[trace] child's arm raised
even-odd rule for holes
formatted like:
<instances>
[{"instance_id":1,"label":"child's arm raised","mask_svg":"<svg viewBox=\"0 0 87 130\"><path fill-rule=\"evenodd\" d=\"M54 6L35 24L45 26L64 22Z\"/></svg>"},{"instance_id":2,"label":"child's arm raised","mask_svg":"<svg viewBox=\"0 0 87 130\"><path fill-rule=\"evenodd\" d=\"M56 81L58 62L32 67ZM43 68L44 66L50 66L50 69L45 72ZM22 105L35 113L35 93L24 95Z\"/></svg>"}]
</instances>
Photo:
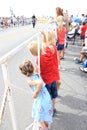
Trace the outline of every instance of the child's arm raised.
<instances>
[{"instance_id":1,"label":"child's arm raised","mask_svg":"<svg viewBox=\"0 0 87 130\"><path fill-rule=\"evenodd\" d=\"M41 32L42 36L42 40L45 44L47 41L46 40L46 36L44 32L42 30Z\"/></svg>"},{"instance_id":2,"label":"child's arm raised","mask_svg":"<svg viewBox=\"0 0 87 130\"><path fill-rule=\"evenodd\" d=\"M42 87L42 81L38 80L29 80L27 81L30 87L35 86L36 86L36 89L34 93L33 94L33 98L37 98L38 94L40 91Z\"/></svg>"}]
</instances>

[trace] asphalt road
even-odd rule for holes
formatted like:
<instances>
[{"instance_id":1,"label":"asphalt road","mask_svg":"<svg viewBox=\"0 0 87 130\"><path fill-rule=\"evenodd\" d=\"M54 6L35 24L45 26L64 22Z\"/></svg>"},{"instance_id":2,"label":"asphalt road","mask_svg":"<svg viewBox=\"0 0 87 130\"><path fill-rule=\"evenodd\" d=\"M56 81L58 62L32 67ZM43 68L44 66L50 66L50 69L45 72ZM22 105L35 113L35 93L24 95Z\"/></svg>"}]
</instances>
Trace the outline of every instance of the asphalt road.
<instances>
[{"instance_id":1,"label":"asphalt road","mask_svg":"<svg viewBox=\"0 0 87 130\"><path fill-rule=\"evenodd\" d=\"M45 24L41 24L43 23L39 24L36 24L36 28L32 28L32 25L20 26L19 26L12 28L4 29L1 31L0 32L0 57L4 55L5 54L19 45L23 42L30 38L31 37L35 34L39 32L37 31L41 31L46 27L48 26Z\"/></svg>"}]
</instances>

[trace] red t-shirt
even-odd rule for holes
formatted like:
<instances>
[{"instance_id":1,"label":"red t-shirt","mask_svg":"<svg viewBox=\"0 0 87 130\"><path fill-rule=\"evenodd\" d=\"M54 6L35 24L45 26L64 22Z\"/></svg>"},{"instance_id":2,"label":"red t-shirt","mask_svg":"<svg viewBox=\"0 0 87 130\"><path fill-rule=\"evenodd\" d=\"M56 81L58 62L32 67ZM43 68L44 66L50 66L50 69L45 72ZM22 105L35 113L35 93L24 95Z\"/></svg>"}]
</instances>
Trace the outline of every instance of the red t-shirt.
<instances>
[{"instance_id":1,"label":"red t-shirt","mask_svg":"<svg viewBox=\"0 0 87 130\"><path fill-rule=\"evenodd\" d=\"M43 80L46 84L50 84L54 81L56 81L54 76L53 65L53 55L49 47L46 47L45 50L45 54L41 54L40 59L40 74ZM38 60L37 63L38 65Z\"/></svg>"},{"instance_id":2,"label":"red t-shirt","mask_svg":"<svg viewBox=\"0 0 87 130\"><path fill-rule=\"evenodd\" d=\"M57 37L59 45L60 44L65 44L65 40L66 32L66 28L64 27L63 26L61 34L58 29L59 28L56 29L57 33Z\"/></svg>"},{"instance_id":3,"label":"red t-shirt","mask_svg":"<svg viewBox=\"0 0 87 130\"><path fill-rule=\"evenodd\" d=\"M58 65L57 54L56 47L54 44L55 51L54 55L49 47L47 47L44 49L45 53L46 54L42 54L40 57L40 74L43 80L46 84L51 84L53 81L60 80L60 75L58 69Z\"/></svg>"},{"instance_id":4,"label":"red t-shirt","mask_svg":"<svg viewBox=\"0 0 87 130\"><path fill-rule=\"evenodd\" d=\"M58 65L59 65L57 55L57 50L56 45L52 44L51 44L54 48L55 52L53 54L53 68L54 74L56 81L60 80L60 75Z\"/></svg>"},{"instance_id":5,"label":"red t-shirt","mask_svg":"<svg viewBox=\"0 0 87 130\"><path fill-rule=\"evenodd\" d=\"M85 36L85 34L87 27L86 25L84 25L81 27L81 31L80 36Z\"/></svg>"}]
</instances>

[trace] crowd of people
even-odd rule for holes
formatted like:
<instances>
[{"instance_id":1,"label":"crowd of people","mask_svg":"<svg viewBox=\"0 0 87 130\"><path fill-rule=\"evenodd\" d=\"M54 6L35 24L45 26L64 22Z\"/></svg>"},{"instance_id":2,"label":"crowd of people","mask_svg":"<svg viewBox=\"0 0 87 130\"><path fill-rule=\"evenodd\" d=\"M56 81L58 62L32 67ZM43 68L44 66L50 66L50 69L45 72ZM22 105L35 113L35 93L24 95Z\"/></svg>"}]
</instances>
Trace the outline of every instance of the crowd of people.
<instances>
[{"instance_id":1,"label":"crowd of people","mask_svg":"<svg viewBox=\"0 0 87 130\"><path fill-rule=\"evenodd\" d=\"M80 27L80 39L82 48L80 53L80 57L79 58L75 58L75 63L79 64L83 64L82 65L80 68L81 71L86 72L87 72L87 23L84 21L83 21L81 26Z\"/></svg>"},{"instance_id":2,"label":"crowd of people","mask_svg":"<svg viewBox=\"0 0 87 130\"><path fill-rule=\"evenodd\" d=\"M22 26L27 25L31 23L30 18L26 18L25 16L17 16L17 17L14 15L12 15L12 16L8 18L2 17L0 17L0 28L13 27L17 26L22 25Z\"/></svg>"},{"instance_id":3,"label":"crowd of people","mask_svg":"<svg viewBox=\"0 0 87 130\"><path fill-rule=\"evenodd\" d=\"M32 24L32 25L34 29L37 21L37 19L34 13L31 17L27 18L24 16L17 16L17 17L14 15L12 15L12 16L8 18L2 17L0 17L0 28L5 29L3 28L13 27L22 26Z\"/></svg>"},{"instance_id":4,"label":"crowd of people","mask_svg":"<svg viewBox=\"0 0 87 130\"><path fill-rule=\"evenodd\" d=\"M77 63L77 64L83 64L81 65L80 70L84 72L87 72L87 31L86 31L86 33L85 33L85 38L84 38L84 46L83 45L80 53L80 56L78 58L75 59L75 63ZM87 30L87 29L86 29Z\"/></svg>"}]
</instances>

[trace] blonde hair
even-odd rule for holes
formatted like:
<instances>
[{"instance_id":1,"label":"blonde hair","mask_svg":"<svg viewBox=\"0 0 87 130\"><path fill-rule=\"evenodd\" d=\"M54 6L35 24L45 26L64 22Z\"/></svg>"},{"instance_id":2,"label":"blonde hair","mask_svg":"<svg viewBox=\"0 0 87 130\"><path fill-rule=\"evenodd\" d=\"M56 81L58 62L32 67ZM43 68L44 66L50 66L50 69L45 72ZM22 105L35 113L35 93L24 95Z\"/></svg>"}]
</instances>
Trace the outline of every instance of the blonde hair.
<instances>
[{"instance_id":1,"label":"blonde hair","mask_svg":"<svg viewBox=\"0 0 87 130\"><path fill-rule=\"evenodd\" d=\"M35 41L31 41L33 42L29 43L28 48L32 55L37 56L38 54L38 43ZM42 52L42 45L40 45L40 55Z\"/></svg>"},{"instance_id":2,"label":"blonde hair","mask_svg":"<svg viewBox=\"0 0 87 130\"><path fill-rule=\"evenodd\" d=\"M54 32L52 31L48 31L44 34L46 35L46 39L47 45L54 44L55 43L55 39L56 37Z\"/></svg>"},{"instance_id":3,"label":"blonde hair","mask_svg":"<svg viewBox=\"0 0 87 130\"><path fill-rule=\"evenodd\" d=\"M59 15L57 18L58 25L58 29L60 33L62 32L63 24L64 19L62 15Z\"/></svg>"},{"instance_id":4,"label":"blonde hair","mask_svg":"<svg viewBox=\"0 0 87 130\"><path fill-rule=\"evenodd\" d=\"M24 61L20 64L19 68L22 74L24 74L26 76L31 76L32 75L34 71L34 67L31 61L30 60L26 60Z\"/></svg>"}]
</instances>

